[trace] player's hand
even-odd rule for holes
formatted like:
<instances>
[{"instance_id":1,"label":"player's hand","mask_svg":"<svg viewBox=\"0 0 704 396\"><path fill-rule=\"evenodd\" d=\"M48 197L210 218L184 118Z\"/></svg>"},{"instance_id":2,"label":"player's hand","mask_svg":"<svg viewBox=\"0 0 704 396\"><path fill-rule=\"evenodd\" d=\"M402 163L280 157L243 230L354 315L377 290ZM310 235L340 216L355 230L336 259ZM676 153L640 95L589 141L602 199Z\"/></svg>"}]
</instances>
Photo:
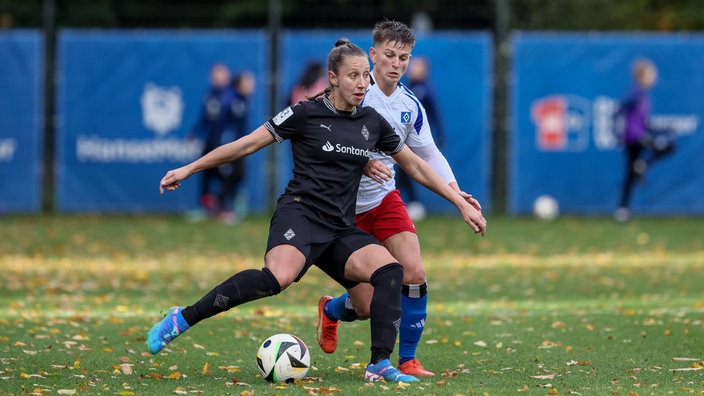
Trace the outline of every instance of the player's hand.
<instances>
[{"instance_id":1,"label":"player's hand","mask_svg":"<svg viewBox=\"0 0 704 396\"><path fill-rule=\"evenodd\" d=\"M474 231L475 233L479 233L483 236L485 235L487 226L487 222L480 210L479 210L474 206L470 203L470 205L466 206L462 209L462 214L465 221Z\"/></svg>"},{"instance_id":2,"label":"player's hand","mask_svg":"<svg viewBox=\"0 0 704 396\"><path fill-rule=\"evenodd\" d=\"M160 193L163 194L165 190L169 191L173 191L180 187L180 182L189 176L188 175L184 168L179 168L177 169L168 171L165 176L161 179L160 184Z\"/></svg>"},{"instance_id":3,"label":"player's hand","mask_svg":"<svg viewBox=\"0 0 704 396\"><path fill-rule=\"evenodd\" d=\"M461 197L465 199L469 204L473 206L476 210L481 211L482 209L480 204L478 200L474 199L472 195L467 193L463 191L460 191L459 193Z\"/></svg>"},{"instance_id":4,"label":"player's hand","mask_svg":"<svg viewBox=\"0 0 704 396\"><path fill-rule=\"evenodd\" d=\"M382 161L373 159L368 161L364 168L364 174L377 182L382 183L394 177L391 171Z\"/></svg>"}]
</instances>

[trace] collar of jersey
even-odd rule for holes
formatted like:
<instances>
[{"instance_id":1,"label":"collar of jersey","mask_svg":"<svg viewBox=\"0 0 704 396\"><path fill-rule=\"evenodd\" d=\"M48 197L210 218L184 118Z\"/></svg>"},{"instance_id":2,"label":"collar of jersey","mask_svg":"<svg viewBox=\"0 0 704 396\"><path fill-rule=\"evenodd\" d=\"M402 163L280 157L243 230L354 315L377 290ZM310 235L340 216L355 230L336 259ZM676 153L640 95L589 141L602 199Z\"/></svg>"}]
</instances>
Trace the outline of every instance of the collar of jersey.
<instances>
[{"instance_id":1,"label":"collar of jersey","mask_svg":"<svg viewBox=\"0 0 704 396\"><path fill-rule=\"evenodd\" d=\"M336 114L340 114L338 111L329 99L327 95L323 95L323 102L330 110ZM352 111L351 114L353 116L356 114L358 106L355 106Z\"/></svg>"}]
</instances>

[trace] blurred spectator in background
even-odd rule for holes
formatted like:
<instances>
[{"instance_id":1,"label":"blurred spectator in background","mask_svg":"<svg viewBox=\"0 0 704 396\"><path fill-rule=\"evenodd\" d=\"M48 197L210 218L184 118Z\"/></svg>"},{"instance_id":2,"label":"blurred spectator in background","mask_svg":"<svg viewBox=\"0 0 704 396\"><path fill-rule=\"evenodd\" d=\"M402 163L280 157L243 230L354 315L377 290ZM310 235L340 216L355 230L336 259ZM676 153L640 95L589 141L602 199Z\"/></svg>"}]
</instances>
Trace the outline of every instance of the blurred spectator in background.
<instances>
[{"instance_id":1,"label":"blurred spectator in background","mask_svg":"<svg viewBox=\"0 0 704 396\"><path fill-rule=\"evenodd\" d=\"M295 86L291 90L289 97L289 105L295 104L301 101L307 100L308 96L312 97L323 91L328 85L327 72L322 63L317 61L310 61L305 68L299 78Z\"/></svg>"},{"instance_id":2,"label":"blurred spectator in background","mask_svg":"<svg viewBox=\"0 0 704 396\"><path fill-rule=\"evenodd\" d=\"M623 146L626 158L626 170L619 205L614 214L615 221L623 222L629 220L631 216L629 205L634 183L641 179L652 163L673 151L674 145L670 131L655 130L650 126L651 102L649 91L657 81L658 73L656 65L648 59L638 59L633 63L632 74L634 84L623 101L617 113L618 123L621 127L620 139Z\"/></svg>"},{"instance_id":3,"label":"blurred spectator in background","mask_svg":"<svg viewBox=\"0 0 704 396\"><path fill-rule=\"evenodd\" d=\"M436 146L441 150L444 146L444 132L441 117L439 113L434 90L430 81L430 67L429 60L424 57L413 57L410 61L407 74L408 78L407 84L409 89L414 93L425 109L428 123L429 123ZM397 187L401 191L402 197L407 204L409 214L413 220L422 220L425 216L426 211L423 205L418 199L415 188L415 182L400 168L396 171Z\"/></svg>"},{"instance_id":4,"label":"blurred spectator in background","mask_svg":"<svg viewBox=\"0 0 704 396\"><path fill-rule=\"evenodd\" d=\"M250 112L249 98L254 91L256 85L254 75L248 71L242 72L233 78L229 68L221 62L213 65L210 71L210 88L206 94L200 116L188 137L202 139L204 143L202 154L203 155L224 144L235 140L247 133L247 118ZM213 217L226 224L236 224L245 213L236 213L234 207L245 172L245 163L240 159L203 172L200 194L200 210L189 214L189 219L193 221L201 220L208 216Z\"/></svg>"}]
</instances>

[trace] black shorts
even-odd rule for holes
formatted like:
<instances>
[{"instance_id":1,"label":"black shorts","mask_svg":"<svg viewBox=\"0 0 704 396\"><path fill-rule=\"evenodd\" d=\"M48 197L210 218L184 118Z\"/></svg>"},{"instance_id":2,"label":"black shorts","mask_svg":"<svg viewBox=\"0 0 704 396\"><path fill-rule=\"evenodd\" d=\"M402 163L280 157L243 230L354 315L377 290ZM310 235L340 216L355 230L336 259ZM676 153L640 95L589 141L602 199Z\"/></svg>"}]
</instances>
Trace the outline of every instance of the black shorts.
<instances>
[{"instance_id":1,"label":"black shorts","mask_svg":"<svg viewBox=\"0 0 704 396\"><path fill-rule=\"evenodd\" d=\"M285 197L280 200L271 221L266 252L279 245L286 244L294 246L305 255L306 261L303 269L294 281L298 281L303 277L310 266L315 265L345 288L355 287L359 282L347 280L344 276L345 265L350 255L357 250L371 244L381 245L373 236L355 226L340 227L320 221L314 212L303 204L292 200L290 197Z\"/></svg>"}]
</instances>

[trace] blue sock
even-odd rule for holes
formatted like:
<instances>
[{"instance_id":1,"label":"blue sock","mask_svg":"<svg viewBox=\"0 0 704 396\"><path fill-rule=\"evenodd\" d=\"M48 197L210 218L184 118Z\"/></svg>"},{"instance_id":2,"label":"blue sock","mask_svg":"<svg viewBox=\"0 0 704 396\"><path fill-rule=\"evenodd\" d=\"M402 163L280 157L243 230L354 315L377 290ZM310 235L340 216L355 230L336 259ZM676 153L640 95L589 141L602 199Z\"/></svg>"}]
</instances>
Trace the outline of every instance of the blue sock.
<instances>
[{"instance_id":1,"label":"blue sock","mask_svg":"<svg viewBox=\"0 0 704 396\"><path fill-rule=\"evenodd\" d=\"M424 329L427 315L427 283L420 285L403 285L402 294L402 313L399 334L399 364L415 358L417 347Z\"/></svg>"},{"instance_id":2,"label":"blue sock","mask_svg":"<svg viewBox=\"0 0 704 396\"><path fill-rule=\"evenodd\" d=\"M324 307L325 314L332 320L338 320L346 322L351 322L357 320L358 317L352 306L348 293L345 293L327 302Z\"/></svg>"}]
</instances>

